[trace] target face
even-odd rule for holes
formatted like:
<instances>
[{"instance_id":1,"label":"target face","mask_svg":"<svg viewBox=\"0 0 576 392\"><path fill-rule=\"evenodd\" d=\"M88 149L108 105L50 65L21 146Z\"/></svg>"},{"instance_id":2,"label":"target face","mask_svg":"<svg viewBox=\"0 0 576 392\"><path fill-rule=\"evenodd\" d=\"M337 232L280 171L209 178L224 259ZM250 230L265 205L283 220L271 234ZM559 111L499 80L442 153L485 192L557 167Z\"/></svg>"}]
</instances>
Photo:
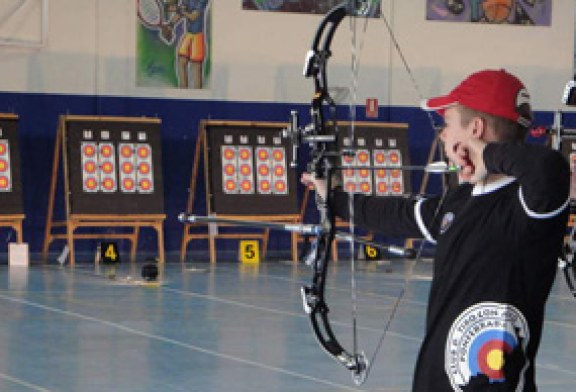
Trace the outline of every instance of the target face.
<instances>
[{"instance_id":1,"label":"target face","mask_svg":"<svg viewBox=\"0 0 576 392\"><path fill-rule=\"evenodd\" d=\"M372 194L372 188L373 184L372 179L372 173L369 167L371 166L370 151L366 149L351 150L354 154L353 156L347 155L343 156L341 161L343 168L343 172L344 188L349 192L355 193ZM346 169L346 167L361 167L356 169ZM368 167L362 170L362 166Z\"/></svg>"},{"instance_id":2,"label":"target face","mask_svg":"<svg viewBox=\"0 0 576 392\"><path fill-rule=\"evenodd\" d=\"M223 168L222 177L222 188L225 193L230 194L250 194L254 193L254 163L252 146L223 145L221 148L221 167Z\"/></svg>"},{"instance_id":3,"label":"target face","mask_svg":"<svg viewBox=\"0 0 576 392\"><path fill-rule=\"evenodd\" d=\"M12 192L12 184L11 163L9 141L6 139L0 139L0 192Z\"/></svg>"},{"instance_id":4,"label":"target face","mask_svg":"<svg viewBox=\"0 0 576 392\"><path fill-rule=\"evenodd\" d=\"M403 184L403 174L401 170L393 169L380 169L375 171L375 190L376 195L401 195L405 193L405 190ZM377 149L373 151L374 162L374 166L379 167L379 166L388 167L400 166L403 164L402 153L397 149L383 150L385 149Z\"/></svg>"},{"instance_id":5,"label":"target face","mask_svg":"<svg viewBox=\"0 0 576 392\"><path fill-rule=\"evenodd\" d=\"M279 147L259 146L255 148L251 146L225 145L221 147L222 186L224 193L231 194L252 194L275 195L284 195L288 193L288 179L286 153L284 147Z\"/></svg>"},{"instance_id":6,"label":"target face","mask_svg":"<svg viewBox=\"0 0 576 392\"><path fill-rule=\"evenodd\" d=\"M90 142L83 142L80 147L81 155L81 160L83 191L88 193L101 192L108 193L117 191L116 157L115 148L113 144L109 142L102 143Z\"/></svg>"},{"instance_id":7,"label":"target face","mask_svg":"<svg viewBox=\"0 0 576 392\"><path fill-rule=\"evenodd\" d=\"M386 167L402 165L402 156L400 151L396 149L392 150L376 149L371 151L367 149L357 149L355 153L354 157L345 156L342 158L343 176L345 187L349 192L357 192L365 194L388 195L395 194L400 195L405 192L403 184L402 172L398 170L378 169L374 170L360 168L363 166ZM357 167L357 169L346 169L347 165L349 167Z\"/></svg>"},{"instance_id":8,"label":"target face","mask_svg":"<svg viewBox=\"0 0 576 392\"><path fill-rule=\"evenodd\" d=\"M0 113L0 213L5 214L19 214L24 213L22 198L22 191L20 169L20 165L18 116L13 114L4 114Z\"/></svg>"},{"instance_id":9,"label":"target face","mask_svg":"<svg viewBox=\"0 0 576 392\"><path fill-rule=\"evenodd\" d=\"M339 147L341 151L346 151L352 154L341 156L343 187L350 192L381 196L402 195L410 193L409 172L398 170L392 168L409 164L407 134L407 124L395 124L364 122L356 122L354 126L354 136L342 136L339 140ZM350 126L349 122L339 122L338 126L345 127Z\"/></svg>"}]
</instances>

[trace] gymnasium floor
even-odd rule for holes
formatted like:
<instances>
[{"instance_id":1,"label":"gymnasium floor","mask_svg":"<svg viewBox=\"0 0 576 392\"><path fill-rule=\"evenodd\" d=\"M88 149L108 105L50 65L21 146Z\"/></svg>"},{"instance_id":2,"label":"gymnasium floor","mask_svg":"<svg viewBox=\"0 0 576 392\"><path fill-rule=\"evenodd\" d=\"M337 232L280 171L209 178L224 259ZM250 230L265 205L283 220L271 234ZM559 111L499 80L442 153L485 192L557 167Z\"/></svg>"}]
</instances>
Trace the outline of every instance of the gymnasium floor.
<instances>
[{"instance_id":1,"label":"gymnasium floor","mask_svg":"<svg viewBox=\"0 0 576 392\"><path fill-rule=\"evenodd\" d=\"M105 270L88 263L79 263L73 269L55 264L33 263L29 268L0 266L0 392L40 391L72 391L77 392L134 391L253 392L257 391L300 392L355 391L409 391L413 365L422 334L431 263L423 261L418 264L365 384L359 387L353 385L348 371L327 356L317 344L301 305L300 286L310 280L310 269L285 262L264 262L258 268L231 262L208 263L172 261L161 269L161 286L139 285L141 264L123 263L116 273L116 280L109 279ZM549 306L537 372L541 392L573 392L576 381L576 299L571 296L560 273ZM370 358L378 343L392 307L404 284L406 263L398 258L389 265L360 263L357 272L359 346ZM341 260L329 273L328 302L336 335L347 349L351 347L350 266Z\"/></svg>"}]
</instances>

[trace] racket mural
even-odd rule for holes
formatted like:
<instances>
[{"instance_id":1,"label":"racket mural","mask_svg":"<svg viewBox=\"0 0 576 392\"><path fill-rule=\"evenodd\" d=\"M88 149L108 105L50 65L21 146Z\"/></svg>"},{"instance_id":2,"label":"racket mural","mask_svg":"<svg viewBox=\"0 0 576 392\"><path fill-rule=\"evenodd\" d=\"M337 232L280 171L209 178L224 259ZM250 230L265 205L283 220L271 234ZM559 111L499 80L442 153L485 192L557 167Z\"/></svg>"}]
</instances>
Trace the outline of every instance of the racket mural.
<instances>
[{"instance_id":1,"label":"racket mural","mask_svg":"<svg viewBox=\"0 0 576 392\"><path fill-rule=\"evenodd\" d=\"M19 116L12 114L0 114L0 226L12 227L16 233L16 238L17 242L22 242L22 222L24 218L24 211L22 197L22 191L20 171L20 158L19 149L18 126Z\"/></svg>"},{"instance_id":2,"label":"racket mural","mask_svg":"<svg viewBox=\"0 0 576 392\"><path fill-rule=\"evenodd\" d=\"M177 6L171 2L164 3L159 0L137 0L137 14L139 19L147 28L158 31L160 38L167 44L172 44L174 41L174 34L173 27L170 21L175 11L173 8Z\"/></svg>"},{"instance_id":3,"label":"racket mural","mask_svg":"<svg viewBox=\"0 0 576 392\"><path fill-rule=\"evenodd\" d=\"M291 150L287 140L280 136L287 123L259 122L230 122L211 120L201 122L196 146L188 199L187 212L194 211L200 161L200 155L204 156L204 183L207 215L265 221L287 222L294 223L301 220L300 207L298 202L296 169L290 169ZM184 228L181 251L181 261L185 258L188 243L193 240L201 239L210 241L210 258L213 263L216 258L215 240L219 238L256 238L262 240L262 255L265 256L269 230L259 233L218 233L216 225L209 226L213 230L208 233L192 233L190 230L193 225L187 224ZM292 256L295 261L297 255L297 239L295 234L292 238Z\"/></svg>"},{"instance_id":4,"label":"racket mural","mask_svg":"<svg viewBox=\"0 0 576 392\"><path fill-rule=\"evenodd\" d=\"M150 227L157 231L159 255L163 261L163 222L165 218L161 156L160 119L110 117L61 116L56 140L51 187L43 252L46 258L50 243L57 239L66 239L70 252L72 265L74 258L74 239L103 238L128 238L131 242L131 258L134 260L140 227ZM59 174L60 154L63 158L63 186L66 218L63 222L53 222L54 209ZM130 233L73 233L79 227L129 227L133 229ZM54 233L53 228L66 227L66 234Z\"/></svg>"}]
</instances>

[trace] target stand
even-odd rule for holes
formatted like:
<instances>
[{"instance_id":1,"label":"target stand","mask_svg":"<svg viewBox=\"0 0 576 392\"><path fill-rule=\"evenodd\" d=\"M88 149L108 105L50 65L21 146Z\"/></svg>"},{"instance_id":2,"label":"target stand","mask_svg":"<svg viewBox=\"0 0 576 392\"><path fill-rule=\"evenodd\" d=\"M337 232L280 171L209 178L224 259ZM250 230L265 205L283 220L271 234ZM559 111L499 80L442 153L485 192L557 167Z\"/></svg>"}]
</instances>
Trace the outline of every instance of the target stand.
<instances>
[{"instance_id":1,"label":"target stand","mask_svg":"<svg viewBox=\"0 0 576 392\"><path fill-rule=\"evenodd\" d=\"M7 227L12 229L16 234L16 242L23 243L23 235L22 226L25 215L23 212L22 193L20 171L20 162L18 130L18 124L19 118L16 114L0 113L0 227Z\"/></svg>"},{"instance_id":2,"label":"target stand","mask_svg":"<svg viewBox=\"0 0 576 392\"><path fill-rule=\"evenodd\" d=\"M63 115L59 120L54 151L53 166L42 255L46 261L51 242L64 239L69 250L70 266L75 264L74 240L99 239L125 239L130 241L130 260L135 261L137 247L142 227L155 230L157 240L158 258L161 263L165 261L163 223L165 219L161 162L160 135L160 120L147 118L113 117L98 117ZM63 192L65 215L63 220L54 221L57 195ZM63 190L59 184L60 170L63 178Z\"/></svg>"},{"instance_id":3,"label":"target stand","mask_svg":"<svg viewBox=\"0 0 576 392\"><path fill-rule=\"evenodd\" d=\"M195 150L186 213L193 213L195 206L195 196L198 189L200 157L204 156L204 180L207 215L222 218L232 218L238 220L287 223L301 223L297 197L296 171L289 168L291 152L287 141L281 138L280 131L289 124L273 122L257 122L201 120ZM262 249L260 253L265 259L270 234L268 228L258 232L234 231L229 225L209 223L184 223L180 257L181 262L185 260L189 242L197 240L207 240L209 244L210 263L215 263L217 257L216 240L237 239L257 239L261 241ZM297 234L291 232L291 257L294 262L298 261ZM226 228L226 232L220 232L220 228ZM195 230L200 227L201 231Z\"/></svg>"}]
</instances>

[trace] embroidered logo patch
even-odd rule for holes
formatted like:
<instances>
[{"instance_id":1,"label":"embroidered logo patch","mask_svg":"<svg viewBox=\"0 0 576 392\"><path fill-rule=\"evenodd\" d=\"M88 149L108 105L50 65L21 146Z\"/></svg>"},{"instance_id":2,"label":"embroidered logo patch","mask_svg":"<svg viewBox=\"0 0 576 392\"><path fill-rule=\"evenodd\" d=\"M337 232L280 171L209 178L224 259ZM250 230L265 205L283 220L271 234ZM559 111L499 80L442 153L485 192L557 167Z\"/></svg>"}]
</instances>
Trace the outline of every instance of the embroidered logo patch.
<instances>
[{"instance_id":1,"label":"embroidered logo patch","mask_svg":"<svg viewBox=\"0 0 576 392\"><path fill-rule=\"evenodd\" d=\"M528 365L524 354L529 340L529 329L526 321L522 313L512 305L489 302L485 302L473 306L462 312L452 325L447 339L445 353L445 370L455 391L465 391L467 386L507 382L511 385L516 385L515 391L521 391L524 385L524 373Z\"/></svg>"},{"instance_id":2,"label":"embroidered logo patch","mask_svg":"<svg viewBox=\"0 0 576 392\"><path fill-rule=\"evenodd\" d=\"M440 233L442 234L447 231L450 226L451 226L453 222L455 217L454 213L450 212L447 212L443 217L441 222L440 229Z\"/></svg>"}]
</instances>

